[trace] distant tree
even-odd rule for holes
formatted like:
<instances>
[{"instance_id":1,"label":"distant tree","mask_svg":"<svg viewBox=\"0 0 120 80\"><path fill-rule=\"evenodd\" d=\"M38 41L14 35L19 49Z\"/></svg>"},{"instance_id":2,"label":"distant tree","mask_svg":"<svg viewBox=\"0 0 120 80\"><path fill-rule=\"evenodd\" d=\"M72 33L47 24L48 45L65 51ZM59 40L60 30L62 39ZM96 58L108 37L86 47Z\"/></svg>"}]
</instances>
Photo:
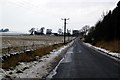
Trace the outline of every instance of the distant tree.
<instances>
[{"instance_id":1,"label":"distant tree","mask_svg":"<svg viewBox=\"0 0 120 80\"><path fill-rule=\"evenodd\" d=\"M41 27L40 32L42 34L44 34L44 31L45 27Z\"/></svg>"},{"instance_id":2,"label":"distant tree","mask_svg":"<svg viewBox=\"0 0 120 80\"><path fill-rule=\"evenodd\" d=\"M33 35L35 31L35 28L31 28L29 31L31 36L32 35Z\"/></svg>"},{"instance_id":3,"label":"distant tree","mask_svg":"<svg viewBox=\"0 0 120 80\"><path fill-rule=\"evenodd\" d=\"M0 32L3 32L5 30L1 29Z\"/></svg>"},{"instance_id":4,"label":"distant tree","mask_svg":"<svg viewBox=\"0 0 120 80\"><path fill-rule=\"evenodd\" d=\"M8 32L10 30L7 28L2 31L4 32Z\"/></svg>"},{"instance_id":5,"label":"distant tree","mask_svg":"<svg viewBox=\"0 0 120 80\"><path fill-rule=\"evenodd\" d=\"M85 37L86 36L88 31L90 27L87 25L86 25L83 27L82 28L80 31L80 35L83 37Z\"/></svg>"},{"instance_id":6,"label":"distant tree","mask_svg":"<svg viewBox=\"0 0 120 80\"><path fill-rule=\"evenodd\" d=\"M79 30L72 30L72 36L78 37L80 34Z\"/></svg>"},{"instance_id":7,"label":"distant tree","mask_svg":"<svg viewBox=\"0 0 120 80\"><path fill-rule=\"evenodd\" d=\"M91 28L90 27L87 35L85 39L85 42L88 42L94 44L94 35L95 27L93 25Z\"/></svg>"},{"instance_id":8,"label":"distant tree","mask_svg":"<svg viewBox=\"0 0 120 80\"><path fill-rule=\"evenodd\" d=\"M1 29L0 32L8 32L10 30L7 28L5 29Z\"/></svg>"}]
</instances>

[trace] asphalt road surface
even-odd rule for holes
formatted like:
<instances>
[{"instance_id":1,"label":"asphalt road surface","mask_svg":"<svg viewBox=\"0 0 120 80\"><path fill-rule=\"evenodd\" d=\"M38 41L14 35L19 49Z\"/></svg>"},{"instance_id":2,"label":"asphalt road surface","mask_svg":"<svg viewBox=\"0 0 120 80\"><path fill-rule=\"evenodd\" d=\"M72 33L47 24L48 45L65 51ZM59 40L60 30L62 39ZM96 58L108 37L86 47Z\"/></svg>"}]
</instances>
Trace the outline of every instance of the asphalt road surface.
<instances>
[{"instance_id":1,"label":"asphalt road surface","mask_svg":"<svg viewBox=\"0 0 120 80\"><path fill-rule=\"evenodd\" d=\"M57 79L78 78L111 78L120 79L120 62L117 61L105 55L104 55L97 51L89 47L88 47L82 43L79 39L76 39L72 46L69 48L65 56L64 57L64 58L58 67L56 71L57 72L56 75L54 75L52 79L56 79L57 77Z\"/></svg>"}]
</instances>

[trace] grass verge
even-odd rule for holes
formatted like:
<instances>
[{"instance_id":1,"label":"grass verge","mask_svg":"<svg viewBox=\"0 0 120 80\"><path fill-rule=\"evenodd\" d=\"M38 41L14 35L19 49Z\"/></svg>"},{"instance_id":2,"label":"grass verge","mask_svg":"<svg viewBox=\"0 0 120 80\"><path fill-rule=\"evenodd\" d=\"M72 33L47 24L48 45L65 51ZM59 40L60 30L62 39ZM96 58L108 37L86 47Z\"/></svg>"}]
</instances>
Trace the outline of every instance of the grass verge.
<instances>
[{"instance_id":1,"label":"grass verge","mask_svg":"<svg viewBox=\"0 0 120 80\"><path fill-rule=\"evenodd\" d=\"M109 51L114 52L120 53L120 40L117 40L113 41L101 41L97 42L95 46L103 48L109 50Z\"/></svg>"},{"instance_id":2,"label":"grass verge","mask_svg":"<svg viewBox=\"0 0 120 80\"><path fill-rule=\"evenodd\" d=\"M8 70L6 69L11 69L9 68L14 67L20 63L18 62L28 62L35 61L36 60L36 56L42 57L43 56L50 53L52 51L54 50L52 49L56 49L64 45L62 44L64 43L58 43L60 44L49 45L51 46L42 47L34 51L30 51L23 53L22 53L18 55L12 56L8 58L3 62L2 63L2 68Z\"/></svg>"}]
</instances>

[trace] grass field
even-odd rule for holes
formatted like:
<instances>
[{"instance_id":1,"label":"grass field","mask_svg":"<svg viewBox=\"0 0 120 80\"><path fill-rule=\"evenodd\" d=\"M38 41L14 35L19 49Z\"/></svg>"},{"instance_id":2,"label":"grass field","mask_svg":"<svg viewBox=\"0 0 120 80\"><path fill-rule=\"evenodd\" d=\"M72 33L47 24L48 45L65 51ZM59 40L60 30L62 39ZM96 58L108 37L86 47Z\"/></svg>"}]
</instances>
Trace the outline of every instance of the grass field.
<instances>
[{"instance_id":1,"label":"grass field","mask_svg":"<svg viewBox=\"0 0 120 80\"><path fill-rule=\"evenodd\" d=\"M36 61L37 60L36 57L41 57L47 54L48 54L55 49L60 48L58 47L63 46L63 43L59 43L59 44L50 45L48 46L39 48L33 51L29 51L18 55L12 56L5 60L2 64L2 68L4 69L8 69L12 67L12 68L16 66L17 65L19 65L19 62L27 62Z\"/></svg>"},{"instance_id":2,"label":"grass field","mask_svg":"<svg viewBox=\"0 0 120 80\"><path fill-rule=\"evenodd\" d=\"M22 46L26 45L27 46L35 44L46 44L46 45L50 44L59 43L63 42L63 37L61 36L2 36L2 45L3 49L5 47L14 46L12 47L16 46L14 47L18 46Z\"/></svg>"},{"instance_id":3,"label":"grass field","mask_svg":"<svg viewBox=\"0 0 120 80\"><path fill-rule=\"evenodd\" d=\"M34 36L1 36L2 40L2 48L1 46L0 50L3 54L7 53L11 53L18 52L22 51L26 49L26 50L30 50L34 48L35 50L37 48L46 46L60 43L63 43L63 36L48 36L46 35L42 36L38 36L32 35Z\"/></svg>"},{"instance_id":4,"label":"grass field","mask_svg":"<svg viewBox=\"0 0 120 80\"><path fill-rule=\"evenodd\" d=\"M6 54L10 54L16 52L20 52L21 54L12 55L6 59L3 60L2 64L2 68L5 69L9 69L10 67L14 67L20 63L18 62L28 62L36 60L36 56L41 57L44 55L48 54L53 50L59 48L61 46L63 46L63 36L2 36L2 46L1 48L3 49L0 49L2 52L2 53L6 55ZM27 50L31 50L29 51L21 52L19 51L24 51L25 49ZM33 50L30 49L32 48ZM34 48L36 49L33 49Z\"/></svg>"}]
</instances>

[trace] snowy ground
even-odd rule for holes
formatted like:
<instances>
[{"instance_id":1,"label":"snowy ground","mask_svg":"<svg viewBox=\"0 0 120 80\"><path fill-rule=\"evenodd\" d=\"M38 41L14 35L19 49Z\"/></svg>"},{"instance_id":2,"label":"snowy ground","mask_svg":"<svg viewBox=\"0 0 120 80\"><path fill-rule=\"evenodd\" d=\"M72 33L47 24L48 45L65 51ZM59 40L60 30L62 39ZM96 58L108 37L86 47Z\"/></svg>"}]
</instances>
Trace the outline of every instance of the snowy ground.
<instances>
[{"instance_id":1,"label":"snowy ground","mask_svg":"<svg viewBox=\"0 0 120 80\"><path fill-rule=\"evenodd\" d=\"M111 51L98 47L90 45L92 44L86 43L85 44L89 47L95 48L98 52L99 51L103 54L108 56L116 60L120 61L120 53L109 52Z\"/></svg>"},{"instance_id":2,"label":"snowy ground","mask_svg":"<svg viewBox=\"0 0 120 80\"><path fill-rule=\"evenodd\" d=\"M21 62L20 65L19 65L15 67L17 68L13 69L7 71L0 68L0 79L5 78L5 77L13 79L16 78L38 78L40 79L46 76L47 76L47 75L53 68L52 66L55 61L56 63L57 58L61 56L59 55L64 52L63 51L67 50L67 48L71 45L72 45L73 42L72 42L67 45L62 47L58 50L53 50L53 52L51 52L51 54L46 55L41 58L40 59L37 55L36 59L37 57L37 61L29 62L30 63L25 62Z\"/></svg>"}]
</instances>

